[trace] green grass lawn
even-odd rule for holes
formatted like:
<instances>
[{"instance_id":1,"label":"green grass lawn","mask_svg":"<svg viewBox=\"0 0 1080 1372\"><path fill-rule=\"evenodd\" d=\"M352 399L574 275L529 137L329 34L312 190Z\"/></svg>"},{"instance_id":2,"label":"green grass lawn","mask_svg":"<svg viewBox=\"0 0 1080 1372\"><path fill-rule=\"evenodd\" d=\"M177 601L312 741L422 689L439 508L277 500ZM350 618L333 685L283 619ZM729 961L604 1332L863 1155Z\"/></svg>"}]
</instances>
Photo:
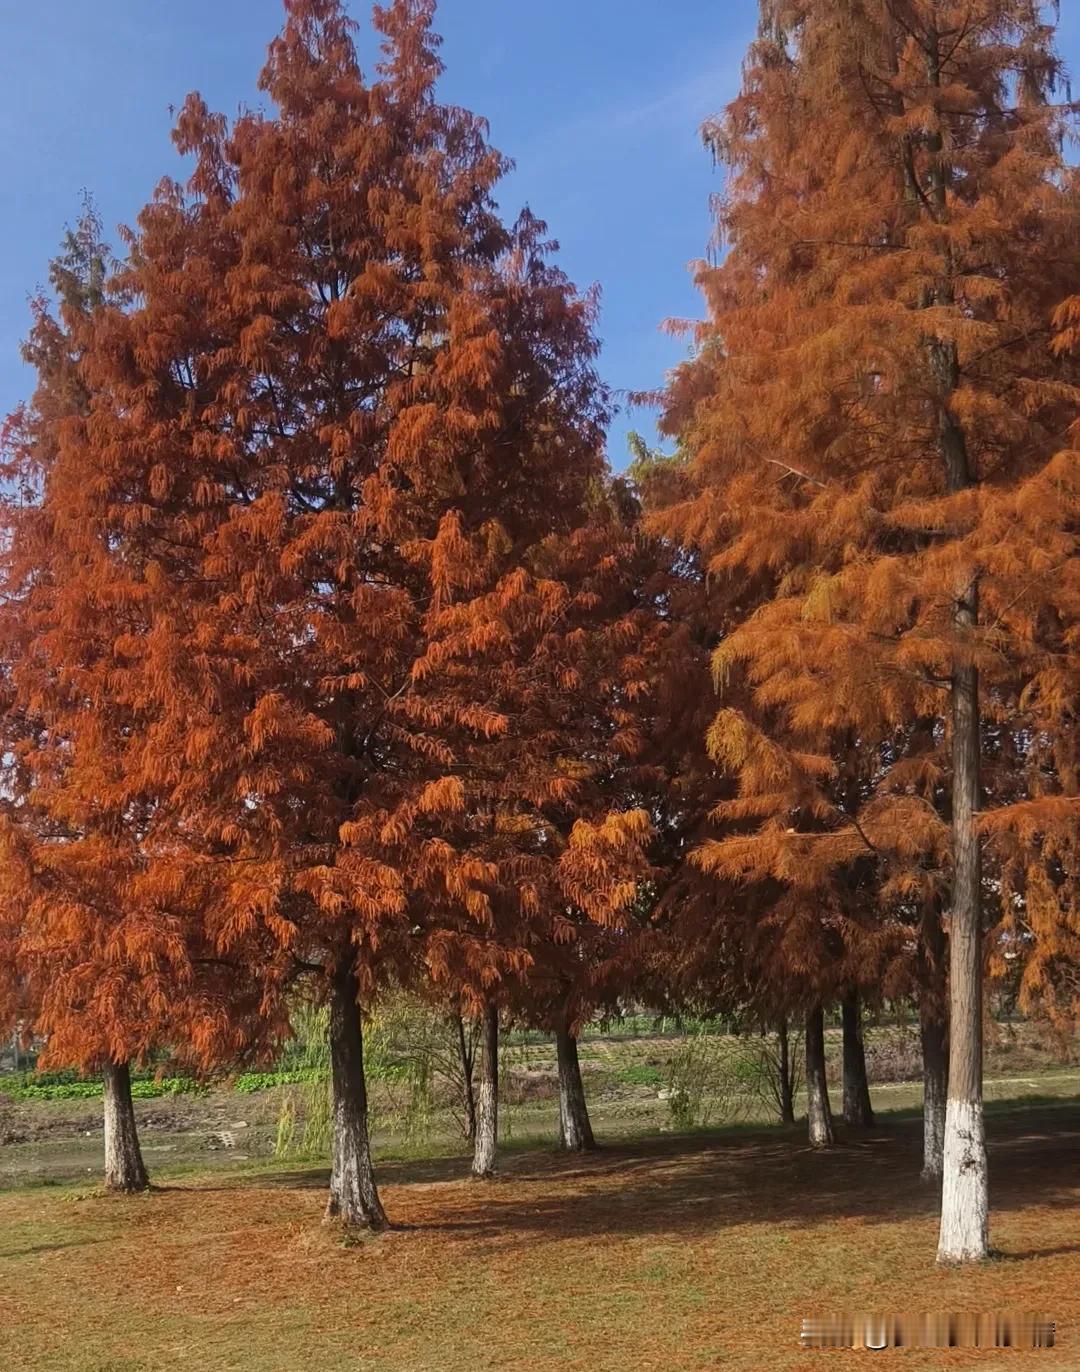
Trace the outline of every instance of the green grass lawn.
<instances>
[{"instance_id":1,"label":"green grass lawn","mask_svg":"<svg viewBox=\"0 0 1080 1372\"><path fill-rule=\"evenodd\" d=\"M159 1166L160 1189L145 1197L113 1198L71 1185L12 1189L0 1194L0 1368L17 1372L146 1372L184 1367L204 1372L354 1372L473 1372L738 1369L866 1368L867 1353L799 1350L800 1320L813 1311L950 1311L1014 1308L1047 1313L1060 1321L1057 1349L990 1355L963 1350L892 1353L908 1369L966 1367L1005 1357L1009 1368L1080 1368L1080 1111L1072 1097L999 1101L989 1111L995 1261L962 1272L935 1269L936 1195L918 1181L920 1129L917 1113L886 1112L878 1129L819 1155L805 1147L801 1132L754 1127L685 1136L628 1137L598 1109L596 1123L608 1146L588 1158L565 1158L519 1134L494 1183L470 1183L461 1156L380 1163L385 1202L398 1230L349 1247L320 1223L326 1174L322 1169L261 1162L171 1176Z\"/></svg>"}]
</instances>

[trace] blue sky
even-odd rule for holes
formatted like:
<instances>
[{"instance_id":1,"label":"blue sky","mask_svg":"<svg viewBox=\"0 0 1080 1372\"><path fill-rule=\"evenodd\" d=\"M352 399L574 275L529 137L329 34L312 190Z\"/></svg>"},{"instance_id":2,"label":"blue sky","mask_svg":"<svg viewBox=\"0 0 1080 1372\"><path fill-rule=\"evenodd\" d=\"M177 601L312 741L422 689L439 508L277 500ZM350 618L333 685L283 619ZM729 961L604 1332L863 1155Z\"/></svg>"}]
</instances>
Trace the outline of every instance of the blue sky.
<instances>
[{"instance_id":1,"label":"blue sky","mask_svg":"<svg viewBox=\"0 0 1080 1372\"><path fill-rule=\"evenodd\" d=\"M664 319L693 317L700 311L689 267L707 248L711 227L708 202L720 179L698 137L698 126L737 92L741 60L755 28L757 0L548 0L542 6L513 0L442 0L437 26L444 36L444 96L488 117L494 143L518 164L499 196L508 217L526 201L562 243L561 263L578 283L602 286L603 375L617 390L654 389L686 347L660 330ZM234 114L240 102L256 103L255 78L282 14L279 0L59 0L18 5L8 0L0 58L0 184L3 188L3 250L0 254L0 414L24 397L29 383L17 350L28 323L27 296L46 280L47 265L86 188L93 194L108 230L133 219L159 179L182 169L169 141L170 107L198 88L212 107ZM1071 67L1080 68L1080 4L1063 6L1061 45ZM624 412L613 424L609 451L615 466L624 462L626 428L652 429L649 414ZM352 0L362 58L374 53L366 3Z\"/></svg>"}]
</instances>

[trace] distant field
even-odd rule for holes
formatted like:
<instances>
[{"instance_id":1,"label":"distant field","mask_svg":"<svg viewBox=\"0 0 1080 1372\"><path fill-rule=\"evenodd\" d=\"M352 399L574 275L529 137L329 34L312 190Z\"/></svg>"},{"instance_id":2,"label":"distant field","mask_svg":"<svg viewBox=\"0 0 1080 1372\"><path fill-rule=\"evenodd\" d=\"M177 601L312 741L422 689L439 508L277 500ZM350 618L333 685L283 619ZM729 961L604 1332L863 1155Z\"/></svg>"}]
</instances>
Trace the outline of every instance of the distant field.
<instances>
[{"instance_id":1,"label":"distant field","mask_svg":"<svg viewBox=\"0 0 1080 1372\"><path fill-rule=\"evenodd\" d=\"M135 1101L145 1158L152 1174L240 1165L272 1157L283 1098L289 1095L302 1115L305 1097L303 1088L291 1086L243 1092L224 1085L207 1092L168 1095ZM590 1033L581 1040L580 1057L595 1128L599 1137L610 1139L679 1131L665 1094L670 1086L673 1059L687 1048L688 1037L674 1032L633 1037ZM0 1188L32 1183L94 1179L101 1167L101 1099L7 1100L0 1077ZM501 1112L502 1138L514 1146L555 1144L557 1109L554 1047L550 1042L507 1034L502 1059L504 1097ZM1015 1030L998 1030L988 1045L986 1098L990 1101L1080 1095L1080 1067L1062 1052L1054 1053L1024 1025ZM871 1027L866 1031L868 1064L875 1106L880 1110L917 1110L921 1103L917 1036L911 1028ZM421 1137L405 1137L401 1125L402 1092L377 1081L372 1087L376 1151L384 1156L440 1156L460 1148L460 1138L447 1111L435 1111ZM720 1098L705 1089L701 1124L755 1126L773 1122L768 1102L736 1081L738 1089ZM719 1037L711 1041L720 1060L745 1052L747 1040ZM839 1082L840 1031L827 1033L831 1080ZM718 1075L729 1085L722 1065Z\"/></svg>"}]
</instances>

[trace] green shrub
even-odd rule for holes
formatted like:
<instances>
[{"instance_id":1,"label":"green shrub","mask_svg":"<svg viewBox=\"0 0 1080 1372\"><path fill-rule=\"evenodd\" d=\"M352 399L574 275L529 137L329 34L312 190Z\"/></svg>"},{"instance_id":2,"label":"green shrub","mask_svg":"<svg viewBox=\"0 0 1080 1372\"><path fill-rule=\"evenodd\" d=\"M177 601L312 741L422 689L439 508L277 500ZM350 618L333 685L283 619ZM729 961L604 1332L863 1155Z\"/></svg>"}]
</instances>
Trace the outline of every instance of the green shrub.
<instances>
[{"instance_id":1,"label":"green shrub","mask_svg":"<svg viewBox=\"0 0 1080 1372\"><path fill-rule=\"evenodd\" d=\"M325 1078L326 1074L325 1068L309 1067L289 1070L244 1073L237 1077L234 1084L237 1091L244 1093L252 1093L282 1086L316 1082Z\"/></svg>"},{"instance_id":2,"label":"green shrub","mask_svg":"<svg viewBox=\"0 0 1080 1372\"><path fill-rule=\"evenodd\" d=\"M69 1074L51 1073L36 1077L31 1074L20 1074L25 1079L0 1085L0 1091L16 1100L32 1101L37 1100L52 1101L76 1099L95 1099L103 1096L102 1081L79 1079L73 1073L70 1080L55 1081L48 1078ZM190 1078L170 1078L136 1077L131 1084L132 1096L136 1099L155 1099L174 1095L203 1093L208 1088Z\"/></svg>"},{"instance_id":3,"label":"green shrub","mask_svg":"<svg viewBox=\"0 0 1080 1372\"><path fill-rule=\"evenodd\" d=\"M664 1078L659 1068L646 1064L631 1064L617 1069L614 1075L620 1084L655 1087L660 1085Z\"/></svg>"},{"instance_id":4,"label":"green shrub","mask_svg":"<svg viewBox=\"0 0 1080 1372\"><path fill-rule=\"evenodd\" d=\"M717 1121L733 1122L746 1114L752 1099L746 1089L750 1074L744 1059L733 1050L730 1036L710 1032L703 1022L697 1032L683 1040L669 1062L667 1102L673 1125L678 1130L705 1127Z\"/></svg>"},{"instance_id":5,"label":"green shrub","mask_svg":"<svg viewBox=\"0 0 1080 1372\"><path fill-rule=\"evenodd\" d=\"M89 1099L103 1096L103 1087L101 1082L75 1080L71 1082L39 1085L33 1084L8 1087L5 1092L16 1100L42 1100L51 1101L67 1099Z\"/></svg>"}]
</instances>

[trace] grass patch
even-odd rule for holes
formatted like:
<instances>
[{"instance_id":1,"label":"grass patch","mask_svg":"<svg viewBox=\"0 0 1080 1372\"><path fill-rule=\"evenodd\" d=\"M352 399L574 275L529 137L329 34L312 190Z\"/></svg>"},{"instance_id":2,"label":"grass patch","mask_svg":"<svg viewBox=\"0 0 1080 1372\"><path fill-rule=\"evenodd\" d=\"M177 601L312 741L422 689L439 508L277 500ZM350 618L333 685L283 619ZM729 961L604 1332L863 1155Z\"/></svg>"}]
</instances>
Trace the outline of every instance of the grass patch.
<instances>
[{"instance_id":1,"label":"grass patch","mask_svg":"<svg viewBox=\"0 0 1080 1372\"><path fill-rule=\"evenodd\" d=\"M654 1066L642 1063L637 1063L618 1068L614 1074L617 1081L623 1084L641 1086L661 1086L665 1079L660 1069Z\"/></svg>"},{"instance_id":2,"label":"grass patch","mask_svg":"<svg viewBox=\"0 0 1080 1372\"><path fill-rule=\"evenodd\" d=\"M0 1194L0 1366L7 1372L156 1372L187 1365L203 1372L278 1372L293 1367L372 1372L623 1372L625 1368L800 1372L816 1357L798 1349L800 1319L814 1310L967 1310L1021 1308L1046 1312L1060 1321L1056 1351L1007 1354L1010 1368L1080 1369L1080 1193L1077 1186L1080 1116L1076 1100L993 1103L991 1125L992 1240L1004 1258L959 1273L935 1269L936 1195L918 1182L920 1126L901 1109L875 1130L819 1155L804 1146L801 1131L743 1127L690 1135L612 1141L594 1156L569 1159L516 1138L492 1184L469 1184L461 1155L416 1160L381 1158L384 1201L399 1230L346 1248L320 1223L327 1170L265 1162L184 1177L145 1197L119 1199L68 1186ZM986 1356L963 1350L905 1351L905 1370L983 1366ZM827 1354L831 1369L865 1369L866 1354Z\"/></svg>"}]
</instances>

